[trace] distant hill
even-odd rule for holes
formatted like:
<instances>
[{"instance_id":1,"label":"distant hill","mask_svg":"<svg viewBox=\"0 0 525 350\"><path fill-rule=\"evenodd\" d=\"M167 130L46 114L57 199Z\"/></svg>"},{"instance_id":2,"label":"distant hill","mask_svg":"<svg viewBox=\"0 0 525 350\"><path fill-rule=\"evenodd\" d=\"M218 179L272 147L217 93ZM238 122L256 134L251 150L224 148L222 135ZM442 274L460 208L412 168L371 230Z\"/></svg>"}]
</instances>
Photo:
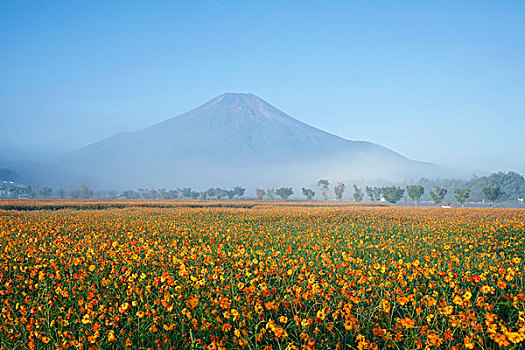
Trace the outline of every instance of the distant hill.
<instances>
[{"instance_id":1,"label":"distant hill","mask_svg":"<svg viewBox=\"0 0 525 350\"><path fill-rule=\"evenodd\" d=\"M248 187L310 184L321 177L333 179L352 179L381 178L395 180L406 178L445 176L451 171L438 165L410 160L399 154L379 145L364 141L350 141L313 127L289 116L253 94L226 93L189 112L138 131L121 133L73 152L60 160L58 165L67 171L71 177L80 176L95 179L98 186L117 189L143 187L168 187L191 186L197 188L208 186L231 186L239 184Z\"/></svg>"}]
</instances>

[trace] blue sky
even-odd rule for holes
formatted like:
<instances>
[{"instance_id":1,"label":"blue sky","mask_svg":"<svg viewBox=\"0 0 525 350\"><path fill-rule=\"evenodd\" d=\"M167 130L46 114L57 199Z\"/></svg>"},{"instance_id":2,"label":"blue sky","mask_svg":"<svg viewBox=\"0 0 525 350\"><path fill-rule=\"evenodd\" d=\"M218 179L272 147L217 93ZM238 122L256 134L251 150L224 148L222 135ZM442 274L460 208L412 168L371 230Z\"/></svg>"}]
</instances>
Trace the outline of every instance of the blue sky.
<instances>
[{"instance_id":1,"label":"blue sky","mask_svg":"<svg viewBox=\"0 0 525 350\"><path fill-rule=\"evenodd\" d=\"M410 158L476 171L515 170L525 174L525 1L165 1L19 1L3 0L0 4L0 145L1 158L29 159L55 156L120 132L140 129L189 110L224 92L252 92L297 119L349 139L377 142Z\"/></svg>"}]
</instances>

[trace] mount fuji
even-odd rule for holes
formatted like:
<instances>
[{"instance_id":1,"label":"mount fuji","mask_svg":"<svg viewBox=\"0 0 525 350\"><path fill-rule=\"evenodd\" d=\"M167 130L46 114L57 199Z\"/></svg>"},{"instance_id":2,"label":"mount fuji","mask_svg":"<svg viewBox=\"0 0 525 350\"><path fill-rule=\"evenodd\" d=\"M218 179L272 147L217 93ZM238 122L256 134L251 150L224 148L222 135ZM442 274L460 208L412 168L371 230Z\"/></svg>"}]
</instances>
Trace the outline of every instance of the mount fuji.
<instances>
[{"instance_id":1,"label":"mount fuji","mask_svg":"<svg viewBox=\"0 0 525 350\"><path fill-rule=\"evenodd\" d=\"M138 131L120 133L75 151L60 159L59 165L72 176L79 176L95 179L98 186L120 189L142 187L170 187L192 186L197 188L240 185L249 187L311 184L321 177L335 180L362 179L381 179L396 180L425 176L434 177L446 173L447 169L434 164L414 161L382 146L364 141L350 141L311 126L291 117L253 94L227 93L214 98L201 106L186 113Z\"/></svg>"}]
</instances>

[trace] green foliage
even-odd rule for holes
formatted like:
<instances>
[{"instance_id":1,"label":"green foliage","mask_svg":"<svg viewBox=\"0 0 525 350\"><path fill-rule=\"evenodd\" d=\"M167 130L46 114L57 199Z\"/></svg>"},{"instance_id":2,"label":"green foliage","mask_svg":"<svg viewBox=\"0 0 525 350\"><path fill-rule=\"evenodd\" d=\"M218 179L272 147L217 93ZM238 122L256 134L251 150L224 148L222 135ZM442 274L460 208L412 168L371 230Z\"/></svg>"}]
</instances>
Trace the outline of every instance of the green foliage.
<instances>
[{"instance_id":1,"label":"green foliage","mask_svg":"<svg viewBox=\"0 0 525 350\"><path fill-rule=\"evenodd\" d=\"M122 196L127 199L134 199L138 198L138 193L132 190L127 190L123 192L122 191ZM63 198L64 197L60 197L59 190L57 191L57 195L59 198Z\"/></svg>"},{"instance_id":2,"label":"green foliage","mask_svg":"<svg viewBox=\"0 0 525 350\"><path fill-rule=\"evenodd\" d=\"M178 190L178 193L179 191L181 197L188 198L192 197L191 196L192 190L191 188L183 188ZM140 192L140 189L139 190Z\"/></svg>"},{"instance_id":3,"label":"green foliage","mask_svg":"<svg viewBox=\"0 0 525 350\"><path fill-rule=\"evenodd\" d=\"M366 186L365 191L368 196L372 202L380 201L382 193L381 192L381 188L377 187L372 187Z\"/></svg>"},{"instance_id":4,"label":"green foliage","mask_svg":"<svg viewBox=\"0 0 525 350\"><path fill-rule=\"evenodd\" d=\"M283 187L275 190L275 194L280 197L284 200L287 200L293 193L293 192L292 188Z\"/></svg>"},{"instance_id":5,"label":"green foliage","mask_svg":"<svg viewBox=\"0 0 525 350\"><path fill-rule=\"evenodd\" d=\"M408 185L410 186L406 186L407 192L409 196L414 202L416 205L424 193L424 187L420 185Z\"/></svg>"},{"instance_id":6,"label":"green foliage","mask_svg":"<svg viewBox=\"0 0 525 350\"><path fill-rule=\"evenodd\" d=\"M486 198L491 204L496 201L504 195L505 195L505 192L501 190L498 186L494 187L486 187L482 189L482 191Z\"/></svg>"},{"instance_id":7,"label":"green foliage","mask_svg":"<svg viewBox=\"0 0 525 350\"><path fill-rule=\"evenodd\" d=\"M206 196L209 197L216 197L217 200L221 200L223 197L228 196L228 191L225 190L221 188L209 188L206 192ZM193 198L192 195L191 191L190 193L190 197Z\"/></svg>"},{"instance_id":8,"label":"green foliage","mask_svg":"<svg viewBox=\"0 0 525 350\"><path fill-rule=\"evenodd\" d=\"M320 188L322 196L326 202L328 196L327 194L329 189L329 181L325 179L322 179L317 182L317 186Z\"/></svg>"},{"instance_id":9,"label":"green foliage","mask_svg":"<svg viewBox=\"0 0 525 350\"><path fill-rule=\"evenodd\" d=\"M346 189L346 185L344 183L340 182L334 187L334 189L335 195L337 200L341 200Z\"/></svg>"},{"instance_id":10,"label":"green foliage","mask_svg":"<svg viewBox=\"0 0 525 350\"><path fill-rule=\"evenodd\" d=\"M390 187L385 187L381 188L381 191L385 200L389 202L390 203L394 204L400 200L403 197L405 190L399 187L392 186Z\"/></svg>"},{"instance_id":11,"label":"green foliage","mask_svg":"<svg viewBox=\"0 0 525 350\"><path fill-rule=\"evenodd\" d=\"M463 189L463 190L456 188L453 189L454 196L458 202L462 204L469 198L470 194L470 189Z\"/></svg>"},{"instance_id":12,"label":"green foliage","mask_svg":"<svg viewBox=\"0 0 525 350\"><path fill-rule=\"evenodd\" d=\"M90 187L86 184L84 185L83 185L78 189L70 192L70 196L73 198L90 198L94 195L94 191L88 188Z\"/></svg>"},{"instance_id":13,"label":"green foliage","mask_svg":"<svg viewBox=\"0 0 525 350\"><path fill-rule=\"evenodd\" d=\"M354 184L353 187L354 190L353 197L355 201L356 202L360 202L363 200L364 194L361 188Z\"/></svg>"},{"instance_id":14,"label":"green foliage","mask_svg":"<svg viewBox=\"0 0 525 350\"><path fill-rule=\"evenodd\" d=\"M443 203L444 198L447 193L447 190L443 188L437 187L432 191L430 193L431 197L435 204L440 204L442 201Z\"/></svg>"},{"instance_id":15,"label":"green foliage","mask_svg":"<svg viewBox=\"0 0 525 350\"><path fill-rule=\"evenodd\" d=\"M441 187L444 188L467 188L471 189L469 199L471 201L478 202L482 201L485 197L483 193L483 188L488 187L499 187L505 194L499 199L503 201L515 201L519 198L525 197L525 178L520 174L511 171L506 173L502 172L494 173L488 176L479 177L475 175L470 180L460 179L443 179L431 180L423 178L419 180L417 184L421 185L427 188ZM452 194L449 194L449 201L453 199ZM430 200L429 196L426 197Z\"/></svg>"},{"instance_id":16,"label":"green foliage","mask_svg":"<svg viewBox=\"0 0 525 350\"><path fill-rule=\"evenodd\" d=\"M45 186L41 188L39 192L39 195L44 198L50 198L53 192L51 188L47 186Z\"/></svg>"},{"instance_id":17,"label":"green foliage","mask_svg":"<svg viewBox=\"0 0 525 350\"><path fill-rule=\"evenodd\" d=\"M266 196L271 200L273 200L275 198L276 194L275 190L273 189L268 189L266 192Z\"/></svg>"},{"instance_id":18,"label":"green foliage","mask_svg":"<svg viewBox=\"0 0 525 350\"><path fill-rule=\"evenodd\" d=\"M242 197L243 196L245 192L245 188L244 187L236 186L235 186L233 190L235 196L236 194L238 197Z\"/></svg>"},{"instance_id":19,"label":"green foliage","mask_svg":"<svg viewBox=\"0 0 525 350\"><path fill-rule=\"evenodd\" d=\"M303 187L302 189L302 193L306 198L309 201L311 201L315 195L315 192L313 190L309 189Z\"/></svg>"}]
</instances>

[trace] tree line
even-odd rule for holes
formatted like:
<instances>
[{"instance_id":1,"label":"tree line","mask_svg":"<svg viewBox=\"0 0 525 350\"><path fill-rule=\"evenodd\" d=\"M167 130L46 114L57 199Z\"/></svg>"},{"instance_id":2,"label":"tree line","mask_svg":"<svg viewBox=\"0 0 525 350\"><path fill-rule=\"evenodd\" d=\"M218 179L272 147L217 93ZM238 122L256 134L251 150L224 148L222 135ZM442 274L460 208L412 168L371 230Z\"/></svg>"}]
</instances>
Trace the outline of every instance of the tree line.
<instances>
[{"instance_id":1,"label":"tree line","mask_svg":"<svg viewBox=\"0 0 525 350\"><path fill-rule=\"evenodd\" d=\"M376 202L384 200L392 204L399 202L405 196L405 191L409 198L417 205L425 193L425 188L421 185L408 185L404 188L397 186L389 186L379 187L365 186L364 189L354 184L352 196L355 202L362 202L366 194L371 202ZM264 189L256 188L255 193L258 200L262 200L266 198L272 200L277 196L286 201L293 192L292 188L283 187L278 189ZM499 186L491 187L487 186L481 189L485 199L491 204L503 198L506 194ZM439 204L443 203L448 192L446 188L437 186L429 192L429 196L435 204ZM469 198L472 190L468 188L453 188L452 192L457 202L463 205ZM328 201L328 194L330 190L330 180L322 179L317 182L317 187L324 201ZM336 200L341 200L347 187L343 182L338 182L333 188L333 190ZM309 201L314 200L316 193L313 189L302 187L302 195Z\"/></svg>"},{"instance_id":2,"label":"tree line","mask_svg":"<svg viewBox=\"0 0 525 350\"><path fill-rule=\"evenodd\" d=\"M211 188L205 191L198 192L190 188L181 188L173 190L168 190L164 188L158 189L147 189L127 190L120 192L109 190L104 190L96 191L89 188L89 185L85 184L76 189L67 191L63 189L58 189L54 190L48 186L44 186L38 189L35 185L10 185L7 181L0 183L0 197L23 198L57 198L61 199L66 198L80 199L93 198L98 198L119 199L119 198L130 199L216 199L220 200L224 198L232 199L236 196L240 198L245 194L245 188L236 185L233 189Z\"/></svg>"},{"instance_id":3,"label":"tree line","mask_svg":"<svg viewBox=\"0 0 525 350\"><path fill-rule=\"evenodd\" d=\"M370 202L386 201L393 204L398 202L406 196L412 200L416 206L421 200L438 204L456 201L462 205L468 200L475 202L487 201L491 204L498 201L523 200L525 196L525 181L523 176L515 172L504 173L500 172L483 177L473 176L471 180L455 179L440 179L430 180L423 178L411 184L407 184L377 187L352 185L353 192L352 197L355 202L362 202L366 197ZM29 198L68 198L151 199L212 199L223 200L243 197L245 193L245 188L237 185L231 189L213 187L203 191L196 191L187 187L169 190L164 188L158 189L146 189L128 190L120 192L112 191L93 191L87 184L71 190L58 189L54 190L47 185L40 188L33 185L16 184L12 180L16 180L17 174L7 169L0 169L0 197ZM307 200L321 199L325 201L334 195L336 200L342 200L347 189L346 183L338 182L331 186L330 181L326 179L320 179L313 188L301 187L301 194ZM293 187L280 187L267 189L257 188L254 193L258 200L272 200L276 199L289 200L294 194Z\"/></svg>"}]
</instances>

